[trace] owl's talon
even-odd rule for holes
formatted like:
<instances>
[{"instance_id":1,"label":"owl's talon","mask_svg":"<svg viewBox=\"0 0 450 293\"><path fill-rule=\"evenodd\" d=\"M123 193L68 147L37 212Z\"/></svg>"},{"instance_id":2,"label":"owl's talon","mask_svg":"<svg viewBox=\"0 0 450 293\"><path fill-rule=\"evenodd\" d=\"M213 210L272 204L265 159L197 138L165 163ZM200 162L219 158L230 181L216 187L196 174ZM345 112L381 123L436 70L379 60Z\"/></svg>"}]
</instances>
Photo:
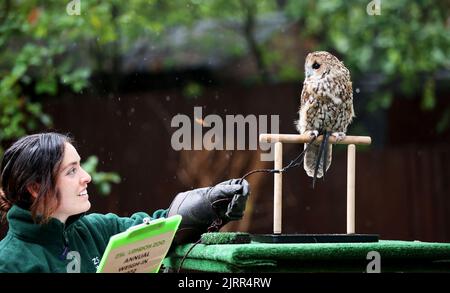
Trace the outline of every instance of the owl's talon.
<instances>
[{"instance_id":1,"label":"owl's talon","mask_svg":"<svg viewBox=\"0 0 450 293\"><path fill-rule=\"evenodd\" d=\"M346 133L342 132L333 132L331 135L335 137L336 139L335 143L337 143L341 141L346 137Z\"/></svg>"},{"instance_id":2,"label":"owl's talon","mask_svg":"<svg viewBox=\"0 0 450 293\"><path fill-rule=\"evenodd\" d=\"M310 137L311 138L317 138L319 133L318 130L308 130L310 131L306 131Z\"/></svg>"}]
</instances>

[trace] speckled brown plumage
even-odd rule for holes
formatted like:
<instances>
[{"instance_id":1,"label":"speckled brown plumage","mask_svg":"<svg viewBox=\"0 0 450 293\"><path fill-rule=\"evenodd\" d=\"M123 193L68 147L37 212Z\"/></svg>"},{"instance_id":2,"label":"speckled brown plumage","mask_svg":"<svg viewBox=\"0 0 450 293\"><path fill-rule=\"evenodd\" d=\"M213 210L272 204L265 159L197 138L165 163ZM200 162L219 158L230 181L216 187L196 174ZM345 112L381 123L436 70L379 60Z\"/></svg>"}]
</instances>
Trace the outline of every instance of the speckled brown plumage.
<instances>
[{"instance_id":1,"label":"speckled brown plumage","mask_svg":"<svg viewBox=\"0 0 450 293\"><path fill-rule=\"evenodd\" d=\"M302 134L306 132L313 136L324 131L330 132L339 139L344 138L348 126L351 122L354 115L352 85L349 70L345 67L343 63L330 53L323 51L319 51L308 54L305 63L305 78L301 95L299 114L299 119L296 123L298 131ZM304 164L304 168L309 177L313 177L319 149L319 144L312 144L305 153ZM328 145L328 150L326 171L330 167L332 156L332 145ZM323 158L321 158L317 178L323 177Z\"/></svg>"}]
</instances>

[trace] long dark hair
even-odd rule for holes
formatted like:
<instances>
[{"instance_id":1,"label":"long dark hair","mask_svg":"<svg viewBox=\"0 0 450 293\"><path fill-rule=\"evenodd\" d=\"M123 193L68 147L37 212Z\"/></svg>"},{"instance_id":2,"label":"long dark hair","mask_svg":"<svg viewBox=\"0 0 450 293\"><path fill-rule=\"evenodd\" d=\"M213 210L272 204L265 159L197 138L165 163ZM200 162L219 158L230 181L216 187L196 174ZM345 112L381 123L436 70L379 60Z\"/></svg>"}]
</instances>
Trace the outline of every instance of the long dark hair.
<instances>
[{"instance_id":1,"label":"long dark hair","mask_svg":"<svg viewBox=\"0 0 450 293\"><path fill-rule=\"evenodd\" d=\"M17 205L22 208L30 210L33 218L36 222L43 223L47 222L52 214L58 206L59 202L59 197L56 187L57 174L64 156L65 143L73 143L72 139L67 135L56 133L40 133L23 137L16 142L5 152L0 165L0 212L3 220L13 204ZM29 187L38 187L37 192L37 197L33 198L29 191Z\"/></svg>"}]
</instances>

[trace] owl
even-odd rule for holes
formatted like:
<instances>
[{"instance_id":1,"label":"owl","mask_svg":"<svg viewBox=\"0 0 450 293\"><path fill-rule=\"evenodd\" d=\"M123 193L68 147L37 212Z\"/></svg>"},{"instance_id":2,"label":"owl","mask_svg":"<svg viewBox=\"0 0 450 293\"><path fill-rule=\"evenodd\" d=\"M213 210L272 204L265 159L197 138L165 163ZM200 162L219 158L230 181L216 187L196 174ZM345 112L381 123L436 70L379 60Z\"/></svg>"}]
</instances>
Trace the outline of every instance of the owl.
<instances>
[{"instance_id":1,"label":"owl","mask_svg":"<svg viewBox=\"0 0 450 293\"><path fill-rule=\"evenodd\" d=\"M337 141L341 140L345 137L348 125L350 124L354 116L352 84L349 71L340 60L328 52L322 51L316 51L307 55L305 62L305 78L301 95L299 114L299 120L296 121L296 126L300 134L308 133L313 138L323 133L324 139L321 145L315 143L310 144L305 144L304 168L308 176L313 177L313 186L316 178L321 178L331 165L332 155L332 145L327 143L330 135L335 136Z\"/></svg>"}]
</instances>

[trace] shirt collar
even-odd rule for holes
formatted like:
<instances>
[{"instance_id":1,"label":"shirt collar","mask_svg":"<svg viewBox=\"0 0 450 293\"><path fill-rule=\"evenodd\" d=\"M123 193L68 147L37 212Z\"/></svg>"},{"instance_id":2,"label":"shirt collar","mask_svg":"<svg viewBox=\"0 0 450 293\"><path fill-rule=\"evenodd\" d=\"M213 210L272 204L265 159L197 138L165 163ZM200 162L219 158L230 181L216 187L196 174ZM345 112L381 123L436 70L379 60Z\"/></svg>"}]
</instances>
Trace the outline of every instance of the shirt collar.
<instances>
[{"instance_id":1,"label":"shirt collar","mask_svg":"<svg viewBox=\"0 0 450 293\"><path fill-rule=\"evenodd\" d=\"M44 244L54 244L59 246L64 243L64 231L77 220L85 214L85 213L69 217L65 224L55 218L50 218L48 223L42 224L38 224L33 221L30 211L22 208L16 205L13 205L7 214L7 218L9 225L9 233L13 234L19 238L29 242Z\"/></svg>"}]
</instances>

